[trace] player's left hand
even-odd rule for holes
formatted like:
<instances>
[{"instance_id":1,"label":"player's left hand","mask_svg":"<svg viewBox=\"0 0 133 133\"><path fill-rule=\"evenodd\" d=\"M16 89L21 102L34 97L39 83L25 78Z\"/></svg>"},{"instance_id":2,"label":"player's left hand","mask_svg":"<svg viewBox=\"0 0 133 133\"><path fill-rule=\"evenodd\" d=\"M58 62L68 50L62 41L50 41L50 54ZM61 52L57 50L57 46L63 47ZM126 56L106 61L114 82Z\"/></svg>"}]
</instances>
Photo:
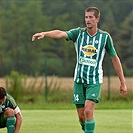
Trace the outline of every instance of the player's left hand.
<instances>
[{"instance_id":1,"label":"player's left hand","mask_svg":"<svg viewBox=\"0 0 133 133\"><path fill-rule=\"evenodd\" d=\"M120 93L124 95L125 97L127 94L127 88L125 83L123 84L121 84L120 89Z\"/></svg>"}]
</instances>

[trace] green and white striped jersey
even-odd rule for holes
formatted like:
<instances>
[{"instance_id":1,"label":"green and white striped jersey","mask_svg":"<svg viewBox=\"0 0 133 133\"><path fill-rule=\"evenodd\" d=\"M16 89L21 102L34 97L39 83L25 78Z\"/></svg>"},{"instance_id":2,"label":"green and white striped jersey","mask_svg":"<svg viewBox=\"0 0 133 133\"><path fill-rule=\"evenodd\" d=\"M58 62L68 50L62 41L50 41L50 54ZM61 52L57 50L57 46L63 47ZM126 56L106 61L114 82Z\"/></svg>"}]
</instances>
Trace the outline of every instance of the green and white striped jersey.
<instances>
[{"instance_id":1,"label":"green and white striped jersey","mask_svg":"<svg viewBox=\"0 0 133 133\"><path fill-rule=\"evenodd\" d=\"M4 112L8 107L9 107L15 110L15 114L18 114L16 113L20 112L20 110L16 103L14 99L11 95L7 93L6 96L6 98L3 104L1 105L0 106L0 113Z\"/></svg>"},{"instance_id":2,"label":"green and white striped jersey","mask_svg":"<svg viewBox=\"0 0 133 133\"><path fill-rule=\"evenodd\" d=\"M87 28L75 28L65 32L68 34L68 41L71 40L74 42L77 56L77 61L75 69L74 80L75 82L80 83L93 84L102 83L103 81L103 73L102 64L105 53L105 50L111 56L117 55L116 54L116 52L114 48L112 39L110 35L106 32L99 29L98 30L96 34L92 36L89 35L87 31Z\"/></svg>"}]
</instances>

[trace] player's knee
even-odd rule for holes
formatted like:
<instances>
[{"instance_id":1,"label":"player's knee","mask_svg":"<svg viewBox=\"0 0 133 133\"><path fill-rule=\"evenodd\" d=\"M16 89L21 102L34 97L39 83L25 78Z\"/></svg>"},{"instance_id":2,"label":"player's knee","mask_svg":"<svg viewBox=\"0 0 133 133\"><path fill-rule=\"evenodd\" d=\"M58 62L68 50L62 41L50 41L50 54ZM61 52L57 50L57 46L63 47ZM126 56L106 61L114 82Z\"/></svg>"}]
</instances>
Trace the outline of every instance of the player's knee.
<instances>
[{"instance_id":1,"label":"player's knee","mask_svg":"<svg viewBox=\"0 0 133 133\"><path fill-rule=\"evenodd\" d=\"M85 108L84 113L86 118L90 118L90 120L93 116L93 109Z\"/></svg>"},{"instance_id":2,"label":"player's knee","mask_svg":"<svg viewBox=\"0 0 133 133\"><path fill-rule=\"evenodd\" d=\"M13 109L9 108L7 108L4 113L5 118L7 118L11 116L15 116L13 115L15 114Z\"/></svg>"}]
</instances>

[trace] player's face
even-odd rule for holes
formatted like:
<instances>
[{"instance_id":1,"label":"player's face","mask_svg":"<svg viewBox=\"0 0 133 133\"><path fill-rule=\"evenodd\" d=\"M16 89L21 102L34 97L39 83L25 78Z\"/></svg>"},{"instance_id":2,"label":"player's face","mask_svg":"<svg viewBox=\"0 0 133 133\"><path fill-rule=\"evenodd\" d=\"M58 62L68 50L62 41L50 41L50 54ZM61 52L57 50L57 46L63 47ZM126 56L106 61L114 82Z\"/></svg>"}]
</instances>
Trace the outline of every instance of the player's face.
<instances>
[{"instance_id":1,"label":"player's face","mask_svg":"<svg viewBox=\"0 0 133 133\"><path fill-rule=\"evenodd\" d=\"M6 96L2 99L0 99L0 104L1 106L4 102L6 98Z\"/></svg>"},{"instance_id":2,"label":"player's face","mask_svg":"<svg viewBox=\"0 0 133 133\"><path fill-rule=\"evenodd\" d=\"M93 27L97 27L97 24L99 20L99 18L97 18L94 16L94 12L85 12L85 21L87 28L92 29Z\"/></svg>"}]
</instances>

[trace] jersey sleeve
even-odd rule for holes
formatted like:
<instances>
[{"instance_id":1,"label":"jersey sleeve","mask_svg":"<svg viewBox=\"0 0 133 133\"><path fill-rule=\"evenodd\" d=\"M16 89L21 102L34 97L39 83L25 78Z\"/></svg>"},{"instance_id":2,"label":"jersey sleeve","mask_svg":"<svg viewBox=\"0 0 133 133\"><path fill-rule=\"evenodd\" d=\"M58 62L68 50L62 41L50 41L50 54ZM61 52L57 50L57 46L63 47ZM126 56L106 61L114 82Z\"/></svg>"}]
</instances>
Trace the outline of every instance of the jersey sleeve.
<instances>
[{"instance_id":1,"label":"jersey sleeve","mask_svg":"<svg viewBox=\"0 0 133 133\"><path fill-rule=\"evenodd\" d=\"M71 40L71 41L75 42L79 34L79 32L80 28L74 28L76 29L72 29L68 31L65 32L68 34L68 37L67 41Z\"/></svg>"},{"instance_id":2,"label":"jersey sleeve","mask_svg":"<svg viewBox=\"0 0 133 133\"><path fill-rule=\"evenodd\" d=\"M114 46L113 41L110 35L108 35L107 42L105 48L107 52L110 56L115 56L117 54L115 49Z\"/></svg>"},{"instance_id":3,"label":"jersey sleeve","mask_svg":"<svg viewBox=\"0 0 133 133\"><path fill-rule=\"evenodd\" d=\"M6 103L6 107L11 107L9 108L15 109L17 106L15 99L9 94L7 93Z\"/></svg>"},{"instance_id":4,"label":"jersey sleeve","mask_svg":"<svg viewBox=\"0 0 133 133\"><path fill-rule=\"evenodd\" d=\"M15 114L19 113L20 112L20 108L18 106L13 110L15 110Z\"/></svg>"}]
</instances>

